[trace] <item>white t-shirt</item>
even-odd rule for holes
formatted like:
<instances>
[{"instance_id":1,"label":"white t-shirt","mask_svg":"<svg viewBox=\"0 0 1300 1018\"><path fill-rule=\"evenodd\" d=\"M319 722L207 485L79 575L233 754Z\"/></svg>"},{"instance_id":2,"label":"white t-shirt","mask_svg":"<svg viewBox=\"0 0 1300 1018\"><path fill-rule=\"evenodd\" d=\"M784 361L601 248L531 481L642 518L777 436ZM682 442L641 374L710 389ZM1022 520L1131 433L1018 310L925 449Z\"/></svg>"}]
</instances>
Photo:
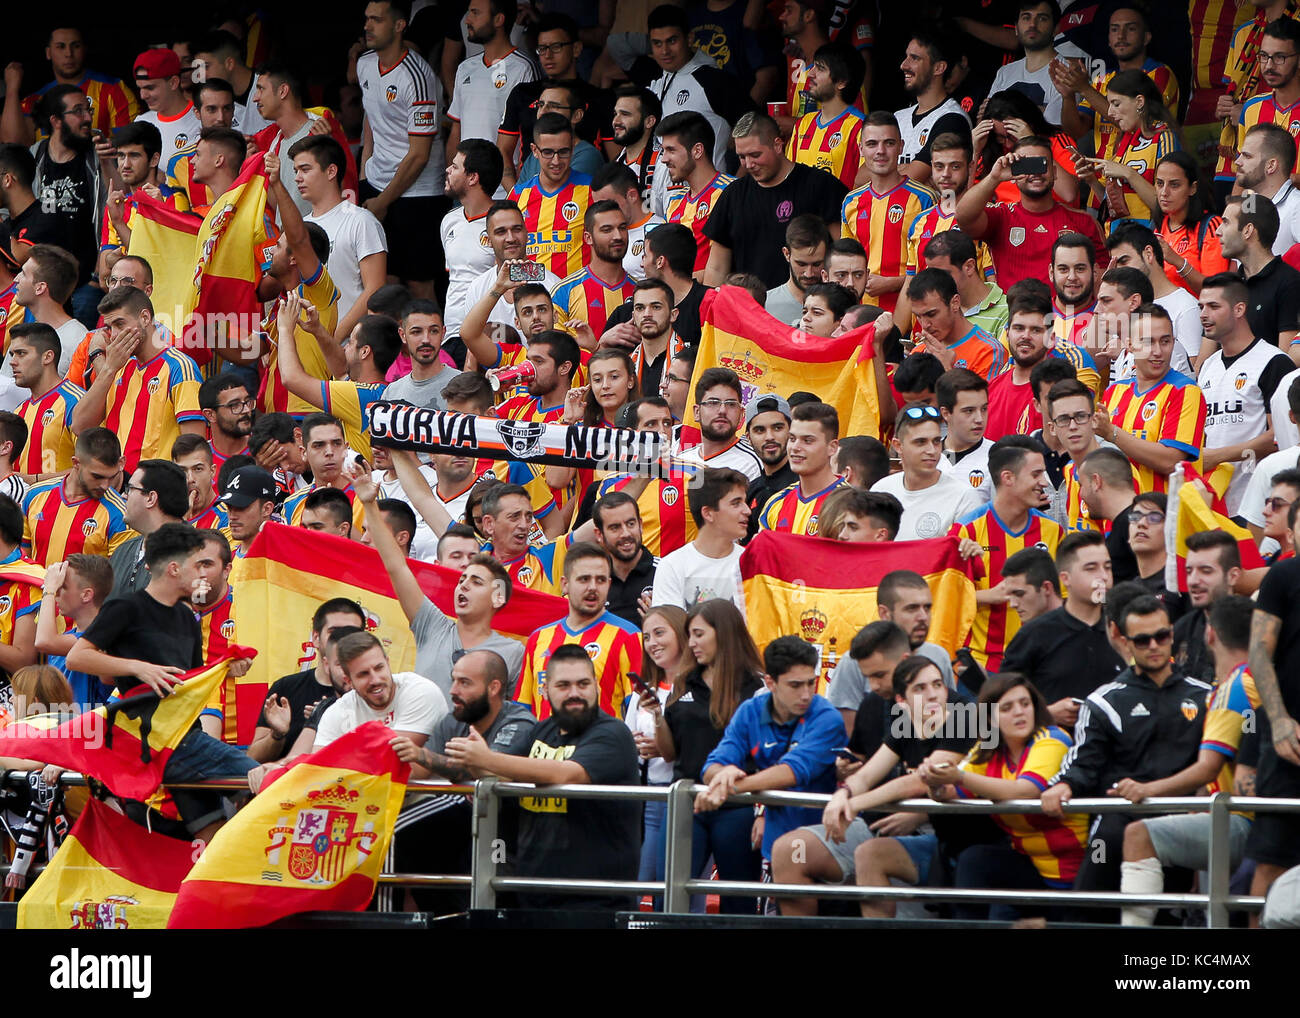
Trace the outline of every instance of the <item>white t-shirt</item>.
<instances>
[{"instance_id":1,"label":"white t-shirt","mask_svg":"<svg viewBox=\"0 0 1300 1018\"><path fill-rule=\"evenodd\" d=\"M1054 124L1060 124L1063 98L1053 84L1050 75L1051 61L1034 73L1027 72L1025 59L1021 58L999 68L988 94L993 95L1000 91L1012 88L1023 93L1042 110L1047 121Z\"/></svg>"},{"instance_id":2,"label":"white t-shirt","mask_svg":"<svg viewBox=\"0 0 1300 1018\"><path fill-rule=\"evenodd\" d=\"M232 128L245 135L254 135L273 123L262 116L251 96L252 92L250 88L249 101L245 103L236 102L232 124Z\"/></svg>"},{"instance_id":3,"label":"white t-shirt","mask_svg":"<svg viewBox=\"0 0 1300 1018\"><path fill-rule=\"evenodd\" d=\"M909 491L904 486L904 473L900 471L879 480L870 490L893 494L904 507L899 531L896 537L898 541L928 539L946 535L955 521L970 512L980 509L984 504L979 495L970 485L949 474L941 473L939 481L931 487L916 491Z\"/></svg>"},{"instance_id":4,"label":"white t-shirt","mask_svg":"<svg viewBox=\"0 0 1300 1018\"><path fill-rule=\"evenodd\" d=\"M197 142L201 128L201 124L192 102L181 113L169 118L164 118L152 111L146 111L137 116L136 120L150 123L157 127L162 137L161 155L158 165L165 166L172 156L182 149Z\"/></svg>"},{"instance_id":5,"label":"white t-shirt","mask_svg":"<svg viewBox=\"0 0 1300 1018\"><path fill-rule=\"evenodd\" d=\"M929 112L919 120L913 120L920 104L915 104L907 109L894 112L898 124L902 140L901 151L901 160L911 162L924 149L931 137L933 128L941 118L955 114L966 120L969 130L970 118L957 101L950 97Z\"/></svg>"},{"instance_id":6,"label":"white t-shirt","mask_svg":"<svg viewBox=\"0 0 1300 1018\"><path fill-rule=\"evenodd\" d=\"M1300 463L1300 445L1284 448L1261 459L1247 482L1238 510L1238 515L1248 523L1260 527L1264 527L1264 501L1269 495L1272 489L1272 477L1281 472L1297 468Z\"/></svg>"},{"instance_id":7,"label":"white t-shirt","mask_svg":"<svg viewBox=\"0 0 1300 1018\"><path fill-rule=\"evenodd\" d=\"M416 533L412 536L409 558L431 562L436 560L437 537L411 502L397 479L385 480L384 471L376 470L372 472L372 479L379 489L381 499L393 498L401 500L411 507L416 516ZM436 488L436 472L432 465L422 464L418 469L432 490ZM457 513L452 511L453 504L443 503L454 520L458 518ZM458 509L461 514L464 510L464 501ZM468 490L465 494L465 502L468 498Z\"/></svg>"},{"instance_id":8,"label":"white t-shirt","mask_svg":"<svg viewBox=\"0 0 1300 1018\"><path fill-rule=\"evenodd\" d=\"M1203 336L1198 302L1189 292L1180 287L1176 287L1168 294L1153 301L1169 313L1175 338L1189 361L1198 356Z\"/></svg>"},{"instance_id":9,"label":"white t-shirt","mask_svg":"<svg viewBox=\"0 0 1300 1018\"><path fill-rule=\"evenodd\" d=\"M371 155L363 170L365 178L372 187L382 191L393 178L398 165L408 152L410 136L433 136L429 158L419 176L404 193L404 197L442 195L445 187L444 147L439 124L444 105L441 81L418 51L407 49L396 65L385 70L380 68L377 52L369 50L358 59L357 72L365 114L373 140Z\"/></svg>"},{"instance_id":10,"label":"white t-shirt","mask_svg":"<svg viewBox=\"0 0 1300 1018\"><path fill-rule=\"evenodd\" d=\"M1279 256L1284 255L1295 243L1300 242L1300 191L1288 179L1273 197L1273 201L1278 213L1280 222L1277 236L1272 247L1272 254Z\"/></svg>"},{"instance_id":11,"label":"white t-shirt","mask_svg":"<svg viewBox=\"0 0 1300 1018\"><path fill-rule=\"evenodd\" d=\"M369 721L379 721L393 730L432 735L434 726L448 711L446 697L432 681L410 671L392 675L397 690L385 711L374 711L353 690L349 690L327 708L319 723L313 750L318 750Z\"/></svg>"},{"instance_id":12,"label":"white t-shirt","mask_svg":"<svg viewBox=\"0 0 1300 1018\"><path fill-rule=\"evenodd\" d=\"M499 270L493 258L493 263L470 282L465 300L465 314L492 288ZM504 296L499 299L488 317L490 322L496 322L517 328L514 307ZM561 282L560 278L547 269L544 278L540 281L552 295Z\"/></svg>"},{"instance_id":13,"label":"white t-shirt","mask_svg":"<svg viewBox=\"0 0 1300 1018\"><path fill-rule=\"evenodd\" d=\"M1275 442L1279 450L1285 450L1300 443L1300 426L1290 420L1290 406L1287 395L1289 389L1293 382L1300 378L1300 368L1296 368L1281 379L1270 402L1270 412Z\"/></svg>"},{"instance_id":14,"label":"white t-shirt","mask_svg":"<svg viewBox=\"0 0 1300 1018\"><path fill-rule=\"evenodd\" d=\"M634 693L629 702L624 721L631 732L641 734L653 739L655 735L656 722L654 714L647 710L643 711L639 709L641 698L640 694ZM646 776L649 784L662 785L671 783L674 769L672 764L657 756L649 760ZM666 702L671 690L660 688L657 692L661 705Z\"/></svg>"},{"instance_id":15,"label":"white t-shirt","mask_svg":"<svg viewBox=\"0 0 1300 1018\"><path fill-rule=\"evenodd\" d=\"M463 206L457 206L445 215L440 226L441 241L445 254L449 277L444 307L444 322L447 336L458 335L461 322L472 305L468 300L470 286L477 276L495 267L494 255L488 240L485 214L470 221Z\"/></svg>"},{"instance_id":16,"label":"white t-shirt","mask_svg":"<svg viewBox=\"0 0 1300 1018\"><path fill-rule=\"evenodd\" d=\"M975 449L967 453L955 463L951 462L946 451L940 457L938 468L943 474L952 476L970 487L985 504L991 502L993 490L988 461L989 451L995 443L986 436Z\"/></svg>"},{"instance_id":17,"label":"white t-shirt","mask_svg":"<svg viewBox=\"0 0 1300 1018\"><path fill-rule=\"evenodd\" d=\"M734 469L746 475L752 483L763 473L763 465L747 439L737 439L732 445L705 460L702 454L702 444L686 449L678 449L675 455L685 462L699 466L717 469Z\"/></svg>"},{"instance_id":18,"label":"white t-shirt","mask_svg":"<svg viewBox=\"0 0 1300 1018\"><path fill-rule=\"evenodd\" d=\"M688 611L700 602L717 598L730 599L744 613L744 598L739 563L744 548L734 545L731 554L721 559L711 558L699 553L693 541L661 558L656 571L651 603L658 605L676 605Z\"/></svg>"},{"instance_id":19,"label":"white t-shirt","mask_svg":"<svg viewBox=\"0 0 1300 1018\"><path fill-rule=\"evenodd\" d=\"M633 280L640 281L643 277L642 260L645 249L645 238L648 233L666 221L662 216L651 213L637 225L629 225L627 252L623 261L624 270Z\"/></svg>"},{"instance_id":20,"label":"white t-shirt","mask_svg":"<svg viewBox=\"0 0 1300 1018\"><path fill-rule=\"evenodd\" d=\"M338 306L341 317L346 315L364 289L360 268L361 259L387 250L386 237L382 224L369 210L345 200L340 202L321 216L307 215L304 221L316 223L326 232L330 241L330 253L327 263L329 274L340 292Z\"/></svg>"},{"instance_id":21,"label":"white t-shirt","mask_svg":"<svg viewBox=\"0 0 1300 1018\"><path fill-rule=\"evenodd\" d=\"M460 140L478 138L496 143L508 96L518 84L536 80L538 76L537 66L519 49L513 49L489 66L481 53L468 57L457 66L453 96L448 112L449 119L460 123Z\"/></svg>"}]
</instances>

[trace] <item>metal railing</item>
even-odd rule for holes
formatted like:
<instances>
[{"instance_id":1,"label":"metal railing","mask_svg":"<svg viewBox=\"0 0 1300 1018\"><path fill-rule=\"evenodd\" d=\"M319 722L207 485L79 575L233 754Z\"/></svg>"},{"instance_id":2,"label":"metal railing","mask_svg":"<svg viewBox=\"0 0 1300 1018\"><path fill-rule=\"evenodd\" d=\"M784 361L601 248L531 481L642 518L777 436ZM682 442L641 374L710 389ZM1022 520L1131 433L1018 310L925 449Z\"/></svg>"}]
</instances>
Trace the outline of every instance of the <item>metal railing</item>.
<instances>
[{"instance_id":1,"label":"metal railing","mask_svg":"<svg viewBox=\"0 0 1300 1018\"><path fill-rule=\"evenodd\" d=\"M1089 908L1140 906L1205 908L1210 928L1227 928L1229 910L1261 911L1263 897L1231 894L1229 824L1232 811L1300 813L1300 799L1214 796L1154 799L1138 804L1115 798L1074 799L1064 806L1064 813L1089 815L1116 813L1138 816L1207 812L1210 817L1208 885L1202 893L1165 893L1150 895L1064 890L1020 891L931 887L881 887L823 884L802 885L698 879L692 871L692 838L695 795L707 787L685 779L666 786L536 785L487 777L467 786L416 780L406 786L409 794L463 794L472 798L472 868L470 874L381 873L382 884L420 888L469 887L471 909L494 909L498 892L528 891L570 895L651 895L660 898L663 913L688 914L692 895L871 900L1061 905ZM568 879L508 876L498 873L499 818L501 799L535 796L541 786L548 798L667 803L664 825L665 877L663 881ZM1042 814L1040 800L938 802L916 798L878 807L874 812L919 812L936 815ZM733 795L729 804L824 808L830 795L779 791ZM248 790L243 780L213 779L167 787L235 791ZM82 775L66 771L59 780L69 786L85 785ZM23 778L23 772L9 771L6 777Z\"/></svg>"}]
</instances>

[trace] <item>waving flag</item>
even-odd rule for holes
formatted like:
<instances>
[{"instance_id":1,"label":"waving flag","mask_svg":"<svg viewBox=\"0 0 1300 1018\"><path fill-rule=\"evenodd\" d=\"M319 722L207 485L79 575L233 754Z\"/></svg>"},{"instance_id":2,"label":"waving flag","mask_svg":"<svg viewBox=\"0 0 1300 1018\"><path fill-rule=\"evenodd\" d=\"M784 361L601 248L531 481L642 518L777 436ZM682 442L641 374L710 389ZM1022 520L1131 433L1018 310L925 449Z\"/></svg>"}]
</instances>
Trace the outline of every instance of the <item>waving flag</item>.
<instances>
[{"instance_id":1,"label":"waving flag","mask_svg":"<svg viewBox=\"0 0 1300 1018\"><path fill-rule=\"evenodd\" d=\"M268 185L262 152L247 158L232 187L214 201L203 221L196 238L196 251L187 301L182 348L202 366L210 361L214 349L233 349L247 343L260 326L263 306L257 295L258 284L269 268L278 232L267 209Z\"/></svg>"},{"instance_id":2,"label":"waving flag","mask_svg":"<svg viewBox=\"0 0 1300 1018\"><path fill-rule=\"evenodd\" d=\"M168 924L169 928L240 928L263 925L288 915L308 911L365 909L373 894L409 777L409 765L400 762L389 744L393 732L379 722L368 722L284 771L216 834L182 885Z\"/></svg>"},{"instance_id":3,"label":"waving flag","mask_svg":"<svg viewBox=\"0 0 1300 1018\"><path fill-rule=\"evenodd\" d=\"M195 856L192 844L149 831L92 797L51 861L19 902L17 924L20 929L163 929Z\"/></svg>"},{"instance_id":4,"label":"waving flag","mask_svg":"<svg viewBox=\"0 0 1300 1018\"><path fill-rule=\"evenodd\" d=\"M1186 592L1188 588L1186 572L1187 538L1193 533L1209 530L1221 530L1231 535L1237 543L1243 569L1261 568L1266 565L1250 532L1232 521L1225 505L1222 492L1231 473L1217 470L1207 478L1201 475L1191 463L1184 463L1171 474L1166 517L1166 546L1169 550L1166 561L1165 581L1167 589Z\"/></svg>"},{"instance_id":5,"label":"waving flag","mask_svg":"<svg viewBox=\"0 0 1300 1018\"><path fill-rule=\"evenodd\" d=\"M740 560L748 627L760 650L780 635L798 635L818 647L823 684L838 661L849 652L851 640L864 625L877 619L877 586L887 573L902 568L922 574L934 595L929 641L952 651L963 645L975 616L975 591L964 561L958 556L956 538L886 543L850 543L762 530L748 544Z\"/></svg>"},{"instance_id":6,"label":"waving flag","mask_svg":"<svg viewBox=\"0 0 1300 1018\"><path fill-rule=\"evenodd\" d=\"M197 249L197 236L203 221L196 215L180 211L138 190L127 202L134 207L129 220L131 235L128 247L128 254L145 258L153 269L153 292L151 296L157 317L175 333L186 319L186 314L193 285L193 272Z\"/></svg>"},{"instance_id":7,"label":"waving flag","mask_svg":"<svg viewBox=\"0 0 1300 1018\"><path fill-rule=\"evenodd\" d=\"M0 732L0 756L37 760L80 772L102 781L115 795L136 800L146 800L161 786L163 773L171 754L225 679L232 660L254 657L256 650L232 645L229 655L207 667L183 674L175 692L162 699L144 684L109 704L62 721L58 715L41 715L18 720Z\"/></svg>"},{"instance_id":8,"label":"waving flag","mask_svg":"<svg viewBox=\"0 0 1300 1018\"><path fill-rule=\"evenodd\" d=\"M234 616L239 637L265 649L247 674L236 679L235 705L239 745L250 744L270 683L281 676L303 670L315 664L315 650L310 641L312 616L322 602L338 596L353 598L366 610L367 626L384 643L393 671L410 670L414 662L414 640L377 551L347 539L278 524L266 524L244 558L236 560L230 583L235 587ZM496 632L523 641L535 629L567 615L568 605L563 598L515 587L508 605L493 618ZM460 573L447 567L411 560L410 565L426 594L445 614L454 615L454 589Z\"/></svg>"},{"instance_id":9,"label":"waving flag","mask_svg":"<svg viewBox=\"0 0 1300 1018\"><path fill-rule=\"evenodd\" d=\"M874 351L874 325L866 325L840 336L823 339L782 323L762 309L744 289L727 285L707 294L701 305L702 330L690 393L703 371L711 367L726 367L736 372L742 382L742 403L762 394L773 393L786 397L799 390L814 392L839 412L841 435L880 435L880 414L872 362ZM693 398L688 401L685 425L694 431Z\"/></svg>"}]
</instances>

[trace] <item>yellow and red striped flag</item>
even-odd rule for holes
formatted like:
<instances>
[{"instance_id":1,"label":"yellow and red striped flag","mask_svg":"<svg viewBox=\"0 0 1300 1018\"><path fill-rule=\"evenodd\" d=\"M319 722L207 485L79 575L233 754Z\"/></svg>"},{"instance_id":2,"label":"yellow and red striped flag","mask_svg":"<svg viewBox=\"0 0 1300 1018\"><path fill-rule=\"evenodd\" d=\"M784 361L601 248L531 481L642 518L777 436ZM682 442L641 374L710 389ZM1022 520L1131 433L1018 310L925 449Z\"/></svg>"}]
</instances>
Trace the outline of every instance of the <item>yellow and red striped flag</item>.
<instances>
[{"instance_id":1,"label":"yellow and red striped flag","mask_svg":"<svg viewBox=\"0 0 1300 1018\"><path fill-rule=\"evenodd\" d=\"M872 364L875 329L872 323L834 338L817 337L778 321L757 304L745 289L725 285L705 296L701 308L702 329L684 424L692 430L698 427L693 414L694 386L703 371L711 367L726 367L736 372L743 386L742 402L770 392L786 397L799 390L814 392L839 412L841 436L857 435L880 436L880 412Z\"/></svg>"},{"instance_id":2,"label":"yellow and red striped flag","mask_svg":"<svg viewBox=\"0 0 1300 1018\"><path fill-rule=\"evenodd\" d=\"M262 152L248 158L231 188L215 200L203 220L198 233L182 338L182 348L201 365L209 363L215 349L234 349L246 344L261 325L262 303L258 298L258 285L269 268L278 232L267 208L268 185Z\"/></svg>"},{"instance_id":3,"label":"yellow and red striped flag","mask_svg":"<svg viewBox=\"0 0 1300 1018\"><path fill-rule=\"evenodd\" d=\"M934 596L929 641L951 651L963 646L975 615L975 590L965 561L958 555L956 537L888 543L850 543L762 530L748 544L740 560L748 628L760 650L780 635L798 635L819 648L823 685L837 662L847 654L853 638L865 624L877 620L877 587L887 573L903 568L923 575Z\"/></svg>"},{"instance_id":4,"label":"yellow and red striped flag","mask_svg":"<svg viewBox=\"0 0 1300 1018\"><path fill-rule=\"evenodd\" d=\"M145 258L153 269L153 291L151 297L156 315L174 334L185 320L193 284L193 271L197 249L197 236L203 221L196 215L178 210L149 196L142 191L138 191L127 201L132 207L129 220L131 234L127 249L128 254Z\"/></svg>"},{"instance_id":5,"label":"yellow and red striped flag","mask_svg":"<svg viewBox=\"0 0 1300 1018\"><path fill-rule=\"evenodd\" d=\"M21 929L164 929L182 883L193 865L195 853L191 843L151 832L92 797L62 845L18 904L17 926Z\"/></svg>"},{"instance_id":6,"label":"yellow and red striped flag","mask_svg":"<svg viewBox=\"0 0 1300 1018\"><path fill-rule=\"evenodd\" d=\"M1220 530L1231 535L1237 543L1243 569L1261 568L1266 565L1251 533L1231 520L1221 493L1231 475L1230 470L1222 475L1217 470L1207 478L1201 475L1191 463L1184 463L1171 474L1166 517L1167 556L1166 569L1166 587L1170 590L1187 591L1186 561L1188 536L1199 531Z\"/></svg>"},{"instance_id":7,"label":"yellow and red striped flag","mask_svg":"<svg viewBox=\"0 0 1300 1018\"><path fill-rule=\"evenodd\" d=\"M335 597L350 597L365 609L367 626L384 644L394 672L413 668L415 642L377 551L345 538L317 533L302 528L267 523L255 539L246 557L237 560L229 581L235 589L234 616L239 637L264 650L247 674L234 680L238 745L250 744L270 683L282 676L303 670L316 662L311 639L311 620L320 603ZM508 604L492 620L497 633L523 641L535 629L566 616L569 607L564 599L515 586ZM411 560L410 565L426 595L446 614L454 616L454 589L460 573L447 567Z\"/></svg>"},{"instance_id":8,"label":"yellow and red striped flag","mask_svg":"<svg viewBox=\"0 0 1300 1018\"><path fill-rule=\"evenodd\" d=\"M409 779L409 765L401 762L388 744L393 732L381 723L372 720L284 770L216 834L183 883L168 922L169 928L240 928L263 925L297 912L326 910L364 910L371 899Z\"/></svg>"},{"instance_id":9,"label":"yellow and red striped flag","mask_svg":"<svg viewBox=\"0 0 1300 1018\"><path fill-rule=\"evenodd\" d=\"M111 703L62 721L59 715L48 714L18 719L0 732L0 756L39 760L94 777L120 797L146 801L159 788L169 757L224 680L229 666L233 660L252 658L257 652L248 647L230 646L227 656L208 666L183 674L173 693L162 699L147 686L142 684Z\"/></svg>"}]
</instances>

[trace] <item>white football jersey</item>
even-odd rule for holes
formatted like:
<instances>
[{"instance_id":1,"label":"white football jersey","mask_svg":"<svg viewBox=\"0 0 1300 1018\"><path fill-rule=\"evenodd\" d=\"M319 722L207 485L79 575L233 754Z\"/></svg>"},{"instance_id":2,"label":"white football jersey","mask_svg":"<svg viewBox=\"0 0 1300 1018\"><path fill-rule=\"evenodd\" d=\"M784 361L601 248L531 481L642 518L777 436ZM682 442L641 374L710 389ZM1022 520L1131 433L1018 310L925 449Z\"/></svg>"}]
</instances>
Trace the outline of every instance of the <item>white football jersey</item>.
<instances>
[{"instance_id":1,"label":"white football jersey","mask_svg":"<svg viewBox=\"0 0 1300 1018\"><path fill-rule=\"evenodd\" d=\"M955 99L949 98L914 123L913 118L918 108L916 104L906 109L895 112L895 116L901 135L901 160L910 162L915 159L930 139L932 129L939 119L950 114L958 114L966 120L968 125L970 119Z\"/></svg>"},{"instance_id":2,"label":"white football jersey","mask_svg":"<svg viewBox=\"0 0 1300 1018\"><path fill-rule=\"evenodd\" d=\"M181 113L171 118L164 118L152 111L146 111L137 116L136 121L151 123L159 130L162 140L161 154L159 163L162 167L180 150L197 142L202 125L191 102Z\"/></svg>"},{"instance_id":3,"label":"white football jersey","mask_svg":"<svg viewBox=\"0 0 1300 1018\"><path fill-rule=\"evenodd\" d=\"M461 324L470 306L469 299L470 285L478 275L495 266L494 255L488 240L485 214L473 220L468 219L463 206L458 206L445 215L440 226L440 234L449 274L449 281L444 304L444 319L447 336L457 335Z\"/></svg>"},{"instance_id":4,"label":"white football jersey","mask_svg":"<svg viewBox=\"0 0 1300 1018\"><path fill-rule=\"evenodd\" d=\"M665 222L663 218L652 213L635 225L629 224L627 252L623 261L624 271L635 280L640 281L644 275L642 268L646 234Z\"/></svg>"},{"instance_id":5,"label":"white football jersey","mask_svg":"<svg viewBox=\"0 0 1300 1018\"><path fill-rule=\"evenodd\" d=\"M453 95L447 116L460 123L460 139L479 138L495 144L508 96L517 84L537 80L537 67L520 49L514 49L489 66L481 55L466 58L457 68Z\"/></svg>"},{"instance_id":6,"label":"white football jersey","mask_svg":"<svg viewBox=\"0 0 1300 1018\"><path fill-rule=\"evenodd\" d=\"M386 69L381 68L376 51L367 51L358 59L357 70L364 110L373 141L371 155L364 168L364 176L371 186L381 191L391 182L399 164L408 151L410 136L433 136L433 142L429 158L419 176L404 193L405 197L442 195L445 187L445 154L439 124L444 104L441 82L428 63L418 52L408 49L396 64Z\"/></svg>"},{"instance_id":7,"label":"white football jersey","mask_svg":"<svg viewBox=\"0 0 1300 1018\"><path fill-rule=\"evenodd\" d=\"M993 488L989 467L989 451L993 445L993 441L986 437L981 441L980 445L967 453L954 463L946 449L940 458L937 466L941 473L949 475L969 485L980 500L986 503L992 502Z\"/></svg>"}]
</instances>

